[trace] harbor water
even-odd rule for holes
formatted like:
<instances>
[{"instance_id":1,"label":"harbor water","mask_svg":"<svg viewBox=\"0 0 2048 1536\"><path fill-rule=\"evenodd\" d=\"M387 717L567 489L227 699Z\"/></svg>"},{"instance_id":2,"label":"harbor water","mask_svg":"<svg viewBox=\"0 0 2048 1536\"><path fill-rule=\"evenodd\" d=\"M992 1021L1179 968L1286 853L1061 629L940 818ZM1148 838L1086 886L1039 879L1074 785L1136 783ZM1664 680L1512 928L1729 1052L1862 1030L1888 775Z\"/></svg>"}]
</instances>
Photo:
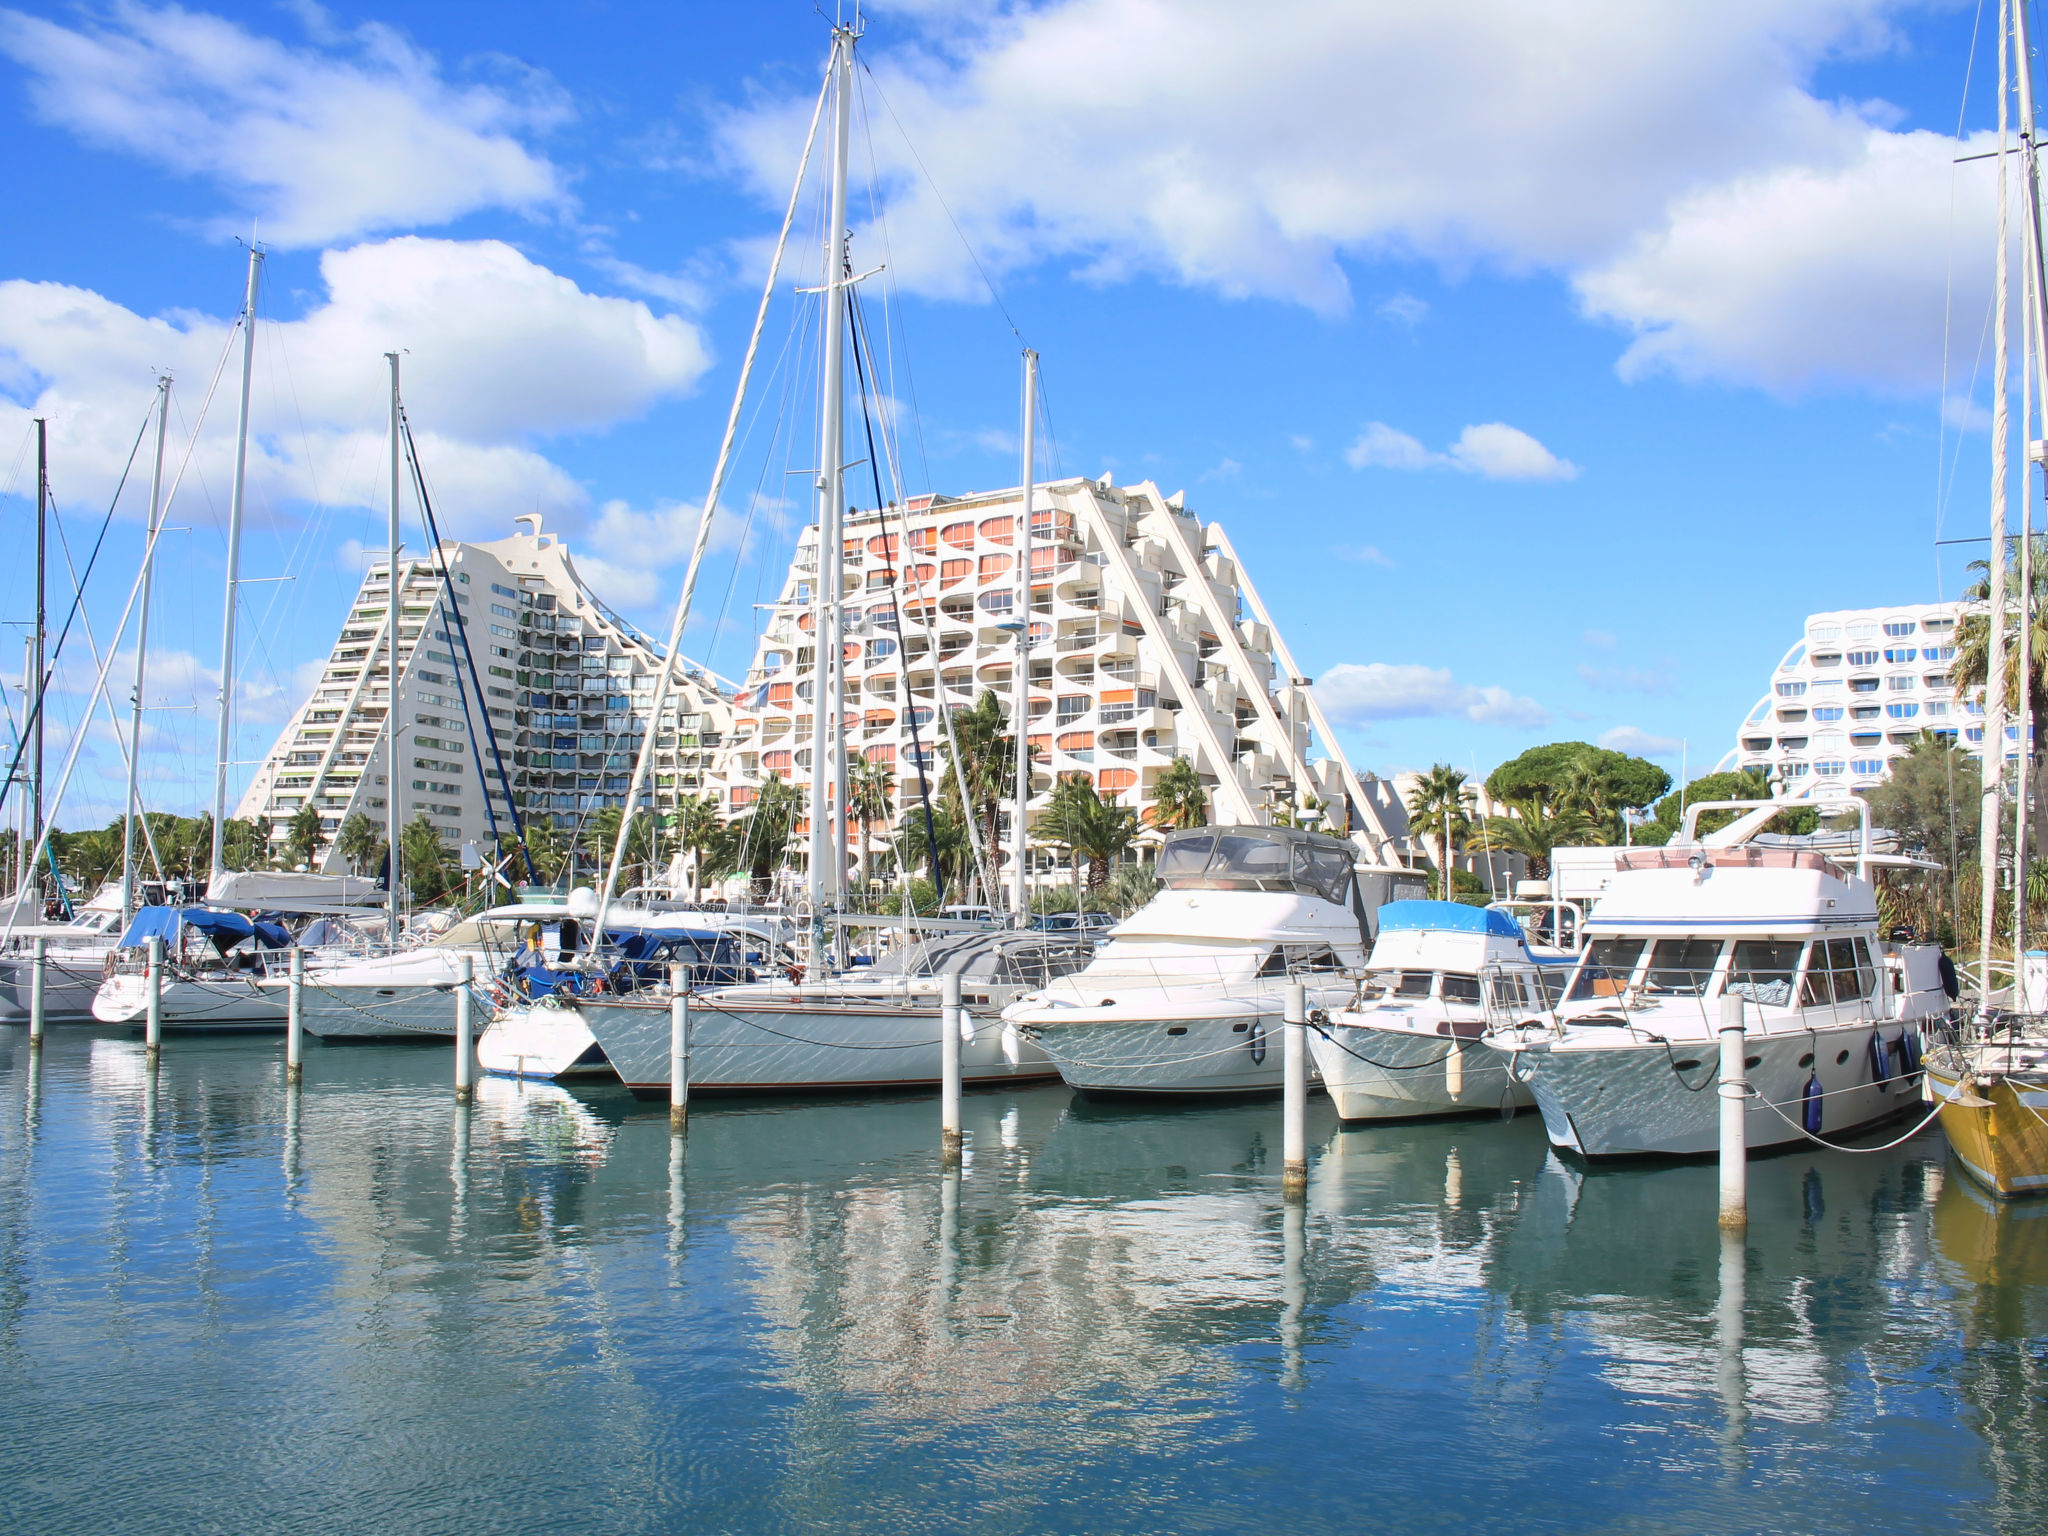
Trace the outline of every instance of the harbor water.
<instances>
[{"instance_id":1,"label":"harbor water","mask_svg":"<svg viewBox=\"0 0 2048 1536\"><path fill-rule=\"evenodd\" d=\"M1535 1115L1348 1130L1312 1100L1306 1202L1283 1199L1278 1103L1163 1109L1084 1103L1059 1086L969 1094L964 1162L941 1163L936 1101L694 1104L686 1137L622 1091L484 1080L470 1109L453 1103L446 1047L308 1047L303 1089L288 1089L279 1039L177 1038L152 1077L131 1035L58 1028L36 1061L19 1029L0 1038L0 1528L11 1531L634 1532L2023 1532L2048 1526L2048 1205L1995 1206L1952 1165L1937 1131L1875 1156L1808 1150L1753 1163L1747 1243L1723 1249L1711 1164L1585 1170L1551 1153Z\"/></svg>"}]
</instances>

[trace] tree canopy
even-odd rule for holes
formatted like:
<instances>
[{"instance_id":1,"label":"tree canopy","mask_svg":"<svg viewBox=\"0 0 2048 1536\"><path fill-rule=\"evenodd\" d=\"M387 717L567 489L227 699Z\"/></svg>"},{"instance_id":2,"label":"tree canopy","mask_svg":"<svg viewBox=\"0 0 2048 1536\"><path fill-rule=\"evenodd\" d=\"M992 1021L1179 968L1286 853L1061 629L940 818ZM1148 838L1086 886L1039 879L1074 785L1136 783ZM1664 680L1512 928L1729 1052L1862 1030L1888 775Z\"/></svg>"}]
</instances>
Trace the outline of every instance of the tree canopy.
<instances>
[{"instance_id":1,"label":"tree canopy","mask_svg":"<svg viewBox=\"0 0 2048 1536\"><path fill-rule=\"evenodd\" d=\"M1672 778L1665 770L1644 759L1579 741L1567 741L1535 747L1496 768L1484 783L1489 795L1498 800L1555 802L1568 799L1597 798L1603 808L1639 810L1650 805L1671 788ZM1596 793L1590 798L1582 792L1589 787Z\"/></svg>"},{"instance_id":2,"label":"tree canopy","mask_svg":"<svg viewBox=\"0 0 2048 1536\"><path fill-rule=\"evenodd\" d=\"M1652 818L1632 829L1631 840L1637 844L1661 845L1678 835L1682 828L1684 807L1704 801L1762 801L1772 798L1769 782L1762 772L1749 771L1712 773L1690 781L1681 791L1670 793L1656 804ZM1769 832L1796 835L1811 833L1818 825L1818 812L1808 805L1781 813L1767 828ZM1738 815L1731 811L1704 812L1698 819L1697 832L1702 836L1730 824Z\"/></svg>"}]
</instances>

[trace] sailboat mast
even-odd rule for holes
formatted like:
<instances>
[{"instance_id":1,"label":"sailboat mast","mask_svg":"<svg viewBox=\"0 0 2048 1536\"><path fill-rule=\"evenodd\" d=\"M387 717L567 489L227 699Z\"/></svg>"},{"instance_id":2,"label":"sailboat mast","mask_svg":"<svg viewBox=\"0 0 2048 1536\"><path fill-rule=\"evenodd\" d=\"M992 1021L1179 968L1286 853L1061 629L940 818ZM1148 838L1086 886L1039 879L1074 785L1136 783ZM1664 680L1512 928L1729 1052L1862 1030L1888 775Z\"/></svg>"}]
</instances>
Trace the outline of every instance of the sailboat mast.
<instances>
[{"instance_id":1,"label":"sailboat mast","mask_svg":"<svg viewBox=\"0 0 2048 1536\"><path fill-rule=\"evenodd\" d=\"M390 461L387 543L388 593L386 738L387 754L386 830L388 847L387 938L394 951L400 938L400 833L398 684L400 669L398 656L401 583L399 569L400 543L400 362L398 352L385 353L390 369L389 431Z\"/></svg>"},{"instance_id":2,"label":"sailboat mast","mask_svg":"<svg viewBox=\"0 0 2048 1536\"><path fill-rule=\"evenodd\" d=\"M812 912L808 976L815 980L825 974L825 910L839 902L845 839L838 835L844 792L840 733L843 685L840 665L843 570L844 370L845 240L853 33L836 27L833 34L833 125L831 187L826 240L820 414L819 532L816 600L813 720L807 891ZM828 781L838 800L828 804Z\"/></svg>"},{"instance_id":3,"label":"sailboat mast","mask_svg":"<svg viewBox=\"0 0 2048 1536\"><path fill-rule=\"evenodd\" d=\"M35 681L33 712L31 847L40 842L44 821L44 710L47 679L46 640L46 557L48 504L47 419L37 417L37 506L35 564L35 608L33 634L33 669ZM30 871L29 885L41 895L42 875L40 865Z\"/></svg>"},{"instance_id":4,"label":"sailboat mast","mask_svg":"<svg viewBox=\"0 0 2048 1536\"><path fill-rule=\"evenodd\" d=\"M171 378L168 374L158 377L157 428L151 483L148 524L138 623L136 659L131 706L131 723L124 821L121 899L121 925L124 932L134 911L135 829L139 796L140 733L142 724L155 543L162 514L162 482Z\"/></svg>"},{"instance_id":5,"label":"sailboat mast","mask_svg":"<svg viewBox=\"0 0 2048 1536\"><path fill-rule=\"evenodd\" d=\"M239 576L239 551L245 511L246 469L256 307L263 251L253 245L250 249L245 299L240 322L243 328L243 350L235 463L232 485L227 548L209 879L224 874L224 833L231 746L231 730Z\"/></svg>"},{"instance_id":6,"label":"sailboat mast","mask_svg":"<svg viewBox=\"0 0 2048 1536\"><path fill-rule=\"evenodd\" d=\"M2035 494L2032 465L2041 461L2035 439L2036 411L2048 417L2048 306L2048 272L2044 272L2044 261L2029 28L2026 5L2015 4L2014 60L2019 96L2020 178L2024 218L2022 231L2026 308L2025 336L2028 366L2023 372L2027 408L2022 420L2029 440L2021 552L2019 738L2021 768L2016 811L2014 962L2016 970L2024 953L2026 881L2029 858L2027 826L2034 753L2032 630L2034 617L2032 510Z\"/></svg>"},{"instance_id":7,"label":"sailboat mast","mask_svg":"<svg viewBox=\"0 0 2048 1536\"><path fill-rule=\"evenodd\" d=\"M2010 384L2008 300L2009 199L2008 143L2011 72L2009 51L2011 36L2011 0L2000 0L1998 87L1998 234L1996 256L1994 399L1993 405L1987 678L1984 693L1984 729L1980 815L1980 863L1981 897L1979 960L1980 995L1988 997L1991 987L2001 828L2000 800L2005 760L2007 506Z\"/></svg>"},{"instance_id":8,"label":"sailboat mast","mask_svg":"<svg viewBox=\"0 0 2048 1536\"><path fill-rule=\"evenodd\" d=\"M1012 921L1018 929L1029 925L1027 866L1028 862L1027 822L1031 775L1031 755L1028 742L1029 706L1028 678L1031 613L1031 550L1035 461L1035 414L1038 354L1028 348L1024 352L1021 513L1016 541L1015 619L1020 625L1012 710L1012 729L1015 735L1016 777L1013 811Z\"/></svg>"}]
</instances>

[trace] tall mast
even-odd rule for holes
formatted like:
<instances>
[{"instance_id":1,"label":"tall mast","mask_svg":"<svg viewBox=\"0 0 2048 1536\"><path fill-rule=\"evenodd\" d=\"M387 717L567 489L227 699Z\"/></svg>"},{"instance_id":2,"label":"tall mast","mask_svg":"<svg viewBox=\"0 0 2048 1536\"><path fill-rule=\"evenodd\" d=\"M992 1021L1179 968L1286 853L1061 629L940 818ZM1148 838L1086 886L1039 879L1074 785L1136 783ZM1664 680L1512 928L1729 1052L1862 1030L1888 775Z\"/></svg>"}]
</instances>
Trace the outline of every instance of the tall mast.
<instances>
[{"instance_id":1,"label":"tall mast","mask_svg":"<svg viewBox=\"0 0 2048 1536\"><path fill-rule=\"evenodd\" d=\"M1031 549L1035 460L1035 406L1038 354L1027 348L1024 352L1021 513L1016 541L1015 620L1020 624L1011 724L1016 740L1016 780L1013 811L1012 921L1020 929L1029 924L1027 867L1028 861L1027 817L1030 796L1031 758L1028 742L1029 706L1029 650L1031 615Z\"/></svg>"},{"instance_id":2,"label":"tall mast","mask_svg":"<svg viewBox=\"0 0 2048 1536\"><path fill-rule=\"evenodd\" d=\"M155 543L162 514L162 479L171 378L167 373L158 379L157 428L151 483L148 524L137 636L123 836L121 903L121 925L124 932L134 910L135 825L138 809L138 782L146 664Z\"/></svg>"},{"instance_id":3,"label":"tall mast","mask_svg":"<svg viewBox=\"0 0 2048 1536\"><path fill-rule=\"evenodd\" d=\"M1980 859L1981 903L1979 961L1980 995L1988 997L1991 987L2001 823L2000 798L2005 759L2007 501L2009 424L2008 265L2009 221L2008 128L2010 90L2010 0L2000 0L1998 103L1998 238L1996 254L1995 345L1990 533L1988 649L1980 815Z\"/></svg>"},{"instance_id":4,"label":"tall mast","mask_svg":"<svg viewBox=\"0 0 2048 1536\"><path fill-rule=\"evenodd\" d=\"M2029 856L2027 826L2034 753L2032 707L2032 634L2035 596L2032 585L2032 508L2035 494L2032 465L2040 459L2035 435L2036 411L2048 412L2048 315L2048 274L2044 271L2030 40L2026 4L2013 5L2015 30L2013 58L2019 94L2019 138L2023 223L2022 231L2026 309L2024 335L2030 366L2023 370L2026 406L2023 422L2029 441L2021 553L2019 734L2020 766L2016 823L2019 829L2013 855L2015 882L2014 964L2016 976L2025 944L2025 890Z\"/></svg>"},{"instance_id":5,"label":"tall mast","mask_svg":"<svg viewBox=\"0 0 2048 1536\"><path fill-rule=\"evenodd\" d=\"M37 417L37 511L35 553L35 607L33 637L35 692L33 712L31 848L40 842L44 821L44 724L47 676L46 643L46 556L48 504L47 419ZM28 884L41 896L43 873L39 864L30 871Z\"/></svg>"},{"instance_id":6,"label":"tall mast","mask_svg":"<svg viewBox=\"0 0 2048 1536\"><path fill-rule=\"evenodd\" d=\"M385 353L390 369L389 431L390 451L387 545L388 583L386 742L387 747L386 810L388 854L387 939L395 951L400 938L400 808L398 684L400 670L398 657L401 582L399 568L400 544L400 366L398 352Z\"/></svg>"},{"instance_id":7,"label":"tall mast","mask_svg":"<svg viewBox=\"0 0 2048 1536\"><path fill-rule=\"evenodd\" d=\"M843 556L842 510L843 506L845 239L853 33L841 26L833 31L833 127L830 202L824 257L823 373L820 406L819 534L814 637L815 655L807 892L812 912L807 977L817 981L825 972L825 911L838 905L844 842L838 831L843 804L840 722L843 707L840 665ZM839 799L827 803L828 778Z\"/></svg>"},{"instance_id":8,"label":"tall mast","mask_svg":"<svg viewBox=\"0 0 2048 1536\"><path fill-rule=\"evenodd\" d=\"M231 748L231 729L239 575L239 551L245 511L246 467L256 308L263 251L250 246L245 302L240 321L243 328L243 351L236 448L229 521L221 657L209 883L224 873L224 829Z\"/></svg>"}]
</instances>

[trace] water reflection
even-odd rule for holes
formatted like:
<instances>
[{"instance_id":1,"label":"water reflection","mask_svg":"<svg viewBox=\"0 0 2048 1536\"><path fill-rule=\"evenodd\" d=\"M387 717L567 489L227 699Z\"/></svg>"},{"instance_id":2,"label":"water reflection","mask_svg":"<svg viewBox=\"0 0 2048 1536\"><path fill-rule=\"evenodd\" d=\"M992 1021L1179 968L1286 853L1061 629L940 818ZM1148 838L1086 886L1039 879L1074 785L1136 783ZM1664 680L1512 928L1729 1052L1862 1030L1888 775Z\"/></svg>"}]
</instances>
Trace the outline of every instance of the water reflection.
<instances>
[{"instance_id":1,"label":"water reflection","mask_svg":"<svg viewBox=\"0 0 2048 1536\"><path fill-rule=\"evenodd\" d=\"M1938 1136L1877 1157L1799 1152L1753 1165L1748 1241L1721 1238L1711 1165L1590 1171L1555 1157L1535 1119L1343 1129L1316 1106L1308 1199L1281 1199L1277 1106L1165 1111L1086 1104L1055 1088L968 1095L966 1158L943 1165L935 1103L696 1103L686 1136L621 1092L485 1078L471 1108L453 1106L437 1057L371 1048L311 1050L303 1088L288 1088L275 1044L179 1040L153 1074L129 1038L53 1035L42 1070L0 1034L0 1222L0 1473L16 1525L47 1525L91 1484L104 1423L143 1424L134 1477L93 1489L106 1530L146 1529L168 1507L182 1525L311 1523L330 1529L581 1523L592 1528L933 1529L1117 1528L1240 1523L1249 1487L1269 1522L1304 1530L1357 1528L1361 1465L1371 1465L1374 1528L1861 1529L1875 1498L1897 1528L2026 1530L2048 1495L2048 1391L2034 1343L2048 1330L2048 1205L2001 1207L1943 1168Z\"/></svg>"}]
</instances>

